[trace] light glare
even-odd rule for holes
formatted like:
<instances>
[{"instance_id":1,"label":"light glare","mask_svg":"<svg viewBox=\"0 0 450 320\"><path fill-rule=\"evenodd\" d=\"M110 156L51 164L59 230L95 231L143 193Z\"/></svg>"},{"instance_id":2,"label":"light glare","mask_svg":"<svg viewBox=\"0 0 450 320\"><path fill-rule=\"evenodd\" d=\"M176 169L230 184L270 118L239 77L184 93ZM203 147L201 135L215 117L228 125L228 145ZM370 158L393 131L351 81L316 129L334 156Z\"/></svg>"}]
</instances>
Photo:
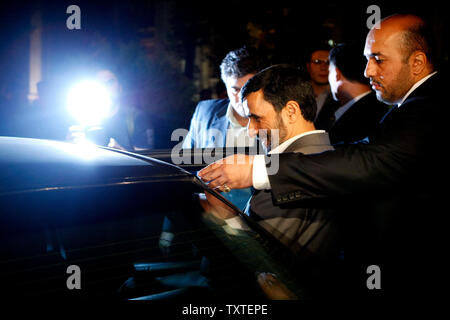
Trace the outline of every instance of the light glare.
<instances>
[{"instance_id":1,"label":"light glare","mask_svg":"<svg viewBox=\"0 0 450 320\"><path fill-rule=\"evenodd\" d=\"M86 80L75 85L69 92L67 104L68 110L79 123L85 125L94 125L98 124L109 115L112 103L109 91L101 84L92 80Z\"/></svg>"}]
</instances>

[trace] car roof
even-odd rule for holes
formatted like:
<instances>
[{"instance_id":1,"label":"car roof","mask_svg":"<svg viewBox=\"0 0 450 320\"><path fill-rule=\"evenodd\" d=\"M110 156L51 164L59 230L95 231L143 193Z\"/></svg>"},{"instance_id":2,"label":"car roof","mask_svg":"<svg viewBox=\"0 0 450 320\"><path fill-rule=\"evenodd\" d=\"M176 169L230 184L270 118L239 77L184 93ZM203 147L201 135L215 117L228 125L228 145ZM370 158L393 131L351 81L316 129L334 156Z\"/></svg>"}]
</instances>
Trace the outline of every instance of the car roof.
<instances>
[{"instance_id":1,"label":"car roof","mask_svg":"<svg viewBox=\"0 0 450 320\"><path fill-rule=\"evenodd\" d=\"M45 189L104 184L131 183L153 178L188 177L189 173L182 169L168 163L140 155L99 147L89 144L76 144L56 141L13 137L0 137L0 195L10 193L34 191Z\"/></svg>"}]
</instances>

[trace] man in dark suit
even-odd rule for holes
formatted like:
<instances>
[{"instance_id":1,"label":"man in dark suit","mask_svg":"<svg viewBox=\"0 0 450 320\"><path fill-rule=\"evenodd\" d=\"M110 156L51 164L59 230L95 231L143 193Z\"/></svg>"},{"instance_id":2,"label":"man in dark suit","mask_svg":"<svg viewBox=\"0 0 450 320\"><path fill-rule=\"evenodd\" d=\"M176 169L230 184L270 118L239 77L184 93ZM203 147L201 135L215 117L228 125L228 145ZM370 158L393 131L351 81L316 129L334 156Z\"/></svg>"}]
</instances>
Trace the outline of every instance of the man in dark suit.
<instances>
[{"instance_id":1,"label":"man in dark suit","mask_svg":"<svg viewBox=\"0 0 450 320\"><path fill-rule=\"evenodd\" d=\"M346 144L358 141L374 134L378 128L379 122L389 109L389 106L377 100L375 93L371 91L367 80L364 76L364 72L366 61L364 57L360 52L364 51L354 44L339 44L330 51L329 81L332 95L334 99L340 103L340 107L335 110L328 115L328 122L324 128L329 133L330 139L332 144Z\"/></svg>"},{"instance_id":2,"label":"man in dark suit","mask_svg":"<svg viewBox=\"0 0 450 320\"><path fill-rule=\"evenodd\" d=\"M311 83L303 78L300 70L292 66L284 65L275 65L260 72L250 79L242 89L243 105L249 120L249 135L258 137L270 154L289 152L312 154L333 150L327 134L324 130L316 130L313 123L316 111L316 105ZM268 260L275 258L284 261L291 271L290 278L296 278L301 284L303 298L308 287L308 294L322 286L326 285L329 292L329 277L331 265L337 262L341 246L338 218L331 205L317 201L301 206L280 206L273 203L270 190L258 190L253 194L245 212L249 218L261 228L287 250L282 250L284 257L272 247L271 253L275 255ZM246 229L246 225L235 212L228 210L222 205L220 210L207 209L216 216L225 220L233 229ZM256 260L257 248L245 247L244 256L252 256L255 267L259 270L267 265L266 261ZM218 205L222 204L210 195L208 199ZM319 292L322 299L325 292ZM277 271L272 269L267 271Z\"/></svg>"},{"instance_id":3,"label":"man in dark suit","mask_svg":"<svg viewBox=\"0 0 450 320\"><path fill-rule=\"evenodd\" d=\"M199 174L203 179L212 182L212 187L226 184L231 188L246 187L253 184L257 189L271 189L274 202L280 205L317 197L346 197L357 202L347 217L347 236L346 261L355 261L350 271L359 293L367 295L399 299L403 297L410 299L438 299L436 288L444 280L443 245L445 241L440 222L444 195L440 183L443 175L447 172L443 157L435 153L448 143L445 125L447 108L443 98L443 76L436 73L431 37L426 23L419 17L412 15L395 15L387 18L370 30L366 39L364 53L368 61L365 72L379 100L395 105L383 119L377 134L370 138L369 143L351 145L318 155L279 154L279 170L275 175L265 176L265 159L260 163L257 157L247 157L245 164L232 165L232 159L213 164Z\"/></svg>"}]
</instances>

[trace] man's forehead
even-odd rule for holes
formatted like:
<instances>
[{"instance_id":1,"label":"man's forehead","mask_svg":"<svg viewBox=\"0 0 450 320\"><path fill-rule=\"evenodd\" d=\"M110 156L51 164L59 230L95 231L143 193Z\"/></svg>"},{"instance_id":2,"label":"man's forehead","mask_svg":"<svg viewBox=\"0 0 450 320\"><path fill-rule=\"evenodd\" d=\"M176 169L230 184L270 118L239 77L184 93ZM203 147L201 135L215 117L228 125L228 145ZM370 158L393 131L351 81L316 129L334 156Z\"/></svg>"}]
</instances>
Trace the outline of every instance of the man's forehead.
<instances>
[{"instance_id":1,"label":"man's forehead","mask_svg":"<svg viewBox=\"0 0 450 320\"><path fill-rule=\"evenodd\" d=\"M366 39L364 51L364 56L383 55L391 55L400 50L401 32L385 32L383 33L378 30L375 32L369 33Z\"/></svg>"},{"instance_id":2,"label":"man's forehead","mask_svg":"<svg viewBox=\"0 0 450 320\"><path fill-rule=\"evenodd\" d=\"M374 28L370 30L366 38L364 53L367 56L371 54L378 53L384 51L400 50L401 37L409 24L407 22L410 20L403 21L406 19L399 18L393 17L395 18L389 18L381 22L378 29Z\"/></svg>"},{"instance_id":3,"label":"man's forehead","mask_svg":"<svg viewBox=\"0 0 450 320\"><path fill-rule=\"evenodd\" d=\"M372 38L367 37L366 40L363 54L367 57L373 54L373 48L375 44L375 40Z\"/></svg>"},{"instance_id":4,"label":"man's forehead","mask_svg":"<svg viewBox=\"0 0 450 320\"><path fill-rule=\"evenodd\" d=\"M329 53L329 51L325 50L317 50L313 52L312 51L311 58L314 59L318 58L321 59L328 59Z\"/></svg>"},{"instance_id":5,"label":"man's forehead","mask_svg":"<svg viewBox=\"0 0 450 320\"><path fill-rule=\"evenodd\" d=\"M264 99L264 95L262 89L259 90L251 93L246 97L244 101L244 105L250 114L253 114L258 115L270 109L270 107L273 108L273 106Z\"/></svg>"},{"instance_id":6,"label":"man's forehead","mask_svg":"<svg viewBox=\"0 0 450 320\"><path fill-rule=\"evenodd\" d=\"M260 102L263 95L262 89L260 89L260 90L252 92L247 95L246 99L248 102L249 103L253 105L254 104Z\"/></svg>"}]
</instances>

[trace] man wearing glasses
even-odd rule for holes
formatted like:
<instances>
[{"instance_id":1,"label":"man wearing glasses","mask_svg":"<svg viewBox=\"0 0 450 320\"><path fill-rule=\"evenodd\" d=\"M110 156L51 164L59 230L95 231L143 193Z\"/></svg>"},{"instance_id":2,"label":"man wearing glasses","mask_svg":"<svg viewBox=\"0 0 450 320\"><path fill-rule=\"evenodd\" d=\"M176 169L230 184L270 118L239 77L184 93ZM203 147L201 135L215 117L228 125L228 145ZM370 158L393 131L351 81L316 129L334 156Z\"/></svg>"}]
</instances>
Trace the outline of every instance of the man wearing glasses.
<instances>
[{"instance_id":1,"label":"man wearing glasses","mask_svg":"<svg viewBox=\"0 0 450 320\"><path fill-rule=\"evenodd\" d=\"M327 45L320 45L322 46L317 46L311 49L306 64L306 68L309 75L311 84L313 88L316 98L317 110L315 122L315 126L320 129L325 129L324 118L328 118L326 115L338 108L338 104L334 101L332 97L328 80L329 58L330 47Z\"/></svg>"}]
</instances>

